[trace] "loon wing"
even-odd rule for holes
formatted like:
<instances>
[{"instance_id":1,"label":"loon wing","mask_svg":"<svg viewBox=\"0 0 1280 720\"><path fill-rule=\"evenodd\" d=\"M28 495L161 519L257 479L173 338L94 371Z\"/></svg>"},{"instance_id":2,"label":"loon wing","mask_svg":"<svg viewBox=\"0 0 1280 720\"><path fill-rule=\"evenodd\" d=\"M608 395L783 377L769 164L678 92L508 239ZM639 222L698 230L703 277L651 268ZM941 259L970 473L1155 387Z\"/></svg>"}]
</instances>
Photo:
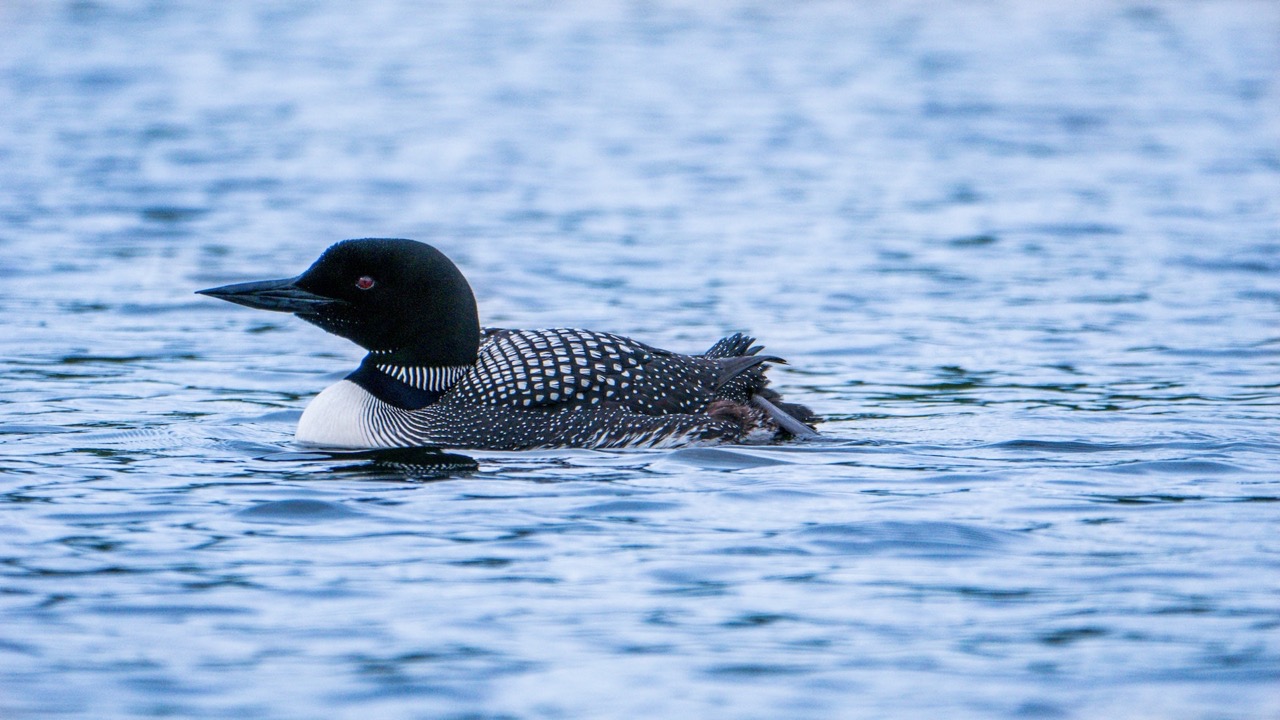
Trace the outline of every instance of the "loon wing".
<instances>
[{"instance_id":1,"label":"loon wing","mask_svg":"<svg viewBox=\"0 0 1280 720\"><path fill-rule=\"evenodd\" d=\"M639 414L702 413L712 401L726 396L744 403L752 390L765 384L761 374L750 370L765 362L780 362L767 356L726 357L685 356L662 350L617 335L573 329L517 330L491 333L482 347L474 370L459 383L458 392L486 402L529 408L589 407L611 402Z\"/></svg>"}]
</instances>

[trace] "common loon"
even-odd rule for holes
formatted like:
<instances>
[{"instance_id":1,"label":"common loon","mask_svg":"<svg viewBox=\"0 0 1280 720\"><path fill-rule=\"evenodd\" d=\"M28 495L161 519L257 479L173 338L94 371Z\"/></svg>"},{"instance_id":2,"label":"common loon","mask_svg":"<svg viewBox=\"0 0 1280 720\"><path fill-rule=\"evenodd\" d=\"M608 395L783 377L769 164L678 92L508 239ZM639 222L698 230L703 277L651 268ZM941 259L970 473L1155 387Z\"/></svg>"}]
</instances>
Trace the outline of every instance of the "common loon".
<instances>
[{"instance_id":1,"label":"common loon","mask_svg":"<svg viewBox=\"0 0 1280 720\"><path fill-rule=\"evenodd\" d=\"M498 450L545 448L671 447L689 444L816 436L814 413L800 405L782 402L777 392L767 389L763 364L784 362L779 358L759 354L753 338L738 334L723 338L702 355L680 355L613 334L573 329L523 330L481 329L473 292L460 271L444 254L427 244L407 239L366 238L341 241L328 249L308 270L294 278L235 284L197 292L249 307L291 313L331 333L350 339L369 352L357 370L319 394L303 412L295 437L304 444L348 448L432 446Z\"/></svg>"}]
</instances>

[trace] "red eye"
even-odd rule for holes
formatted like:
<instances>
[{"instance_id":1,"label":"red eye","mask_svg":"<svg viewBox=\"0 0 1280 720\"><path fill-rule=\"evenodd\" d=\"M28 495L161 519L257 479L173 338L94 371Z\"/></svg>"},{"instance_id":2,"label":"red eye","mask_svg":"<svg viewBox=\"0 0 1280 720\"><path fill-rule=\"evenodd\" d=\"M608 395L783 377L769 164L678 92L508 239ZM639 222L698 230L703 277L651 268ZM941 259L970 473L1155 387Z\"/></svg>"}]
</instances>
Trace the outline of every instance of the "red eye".
<instances>
[{"instance_id":1,"label":"red eye","mask_svg":"<svg viewBox=\"0 0 1280 720\"><path fill-rule=\"evenodd\" d=\"M367 290L373 288L376 284L374 279L369 276L361 276L356 282L357 287L362 290Z\"/></svg>"}]
</instances>

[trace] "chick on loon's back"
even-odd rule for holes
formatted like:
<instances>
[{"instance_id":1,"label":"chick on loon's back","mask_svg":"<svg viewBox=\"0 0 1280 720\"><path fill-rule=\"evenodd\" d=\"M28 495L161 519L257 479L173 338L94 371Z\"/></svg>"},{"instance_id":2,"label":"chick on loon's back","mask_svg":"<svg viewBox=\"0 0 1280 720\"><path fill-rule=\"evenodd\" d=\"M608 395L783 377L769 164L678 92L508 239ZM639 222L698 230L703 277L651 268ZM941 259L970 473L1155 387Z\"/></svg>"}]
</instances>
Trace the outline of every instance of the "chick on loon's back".
<instances>
[{"instance_id":1,"label":"chick on loon's back","mask_svg":"<svg viewBox=\"0 0 1280 720\"><path fill-rule=\"evenodd\" d=\"M702 355L680 355L612 334L572 329L530 330L481 329L471 288L453 263L428 244L402 239L360 239L340 242L327 250L306 272L296 278L232 285L198 292L251 307L290 312L332 333L351 339L369 351L359 369L312 400L298 425L297 440L311 444L352 448L432 446L511 450L545 447L667 447L692 443L816 435L809 425L817 420L807 408L782 402L766 385L763 363L782 360L757 354L761 348L741 334L724 338Z\"/></svg>"}]
</instances>

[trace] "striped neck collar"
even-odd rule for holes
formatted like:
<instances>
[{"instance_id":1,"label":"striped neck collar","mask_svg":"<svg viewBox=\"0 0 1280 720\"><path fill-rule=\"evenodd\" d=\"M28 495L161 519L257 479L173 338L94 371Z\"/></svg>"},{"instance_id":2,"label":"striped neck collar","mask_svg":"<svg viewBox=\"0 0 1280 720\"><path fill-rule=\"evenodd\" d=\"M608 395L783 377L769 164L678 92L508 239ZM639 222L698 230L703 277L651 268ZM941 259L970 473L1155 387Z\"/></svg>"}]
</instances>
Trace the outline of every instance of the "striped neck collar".
<instances>
[{"instance_id":1,"label":"striped neck collar","mask_svg":"<svg viewBox=\"0 0 1280 720\"><path fill-rule=\"evenodd\" d=\"M390 376L405 384L417 389L432 392L441 393L453 386L472 366L408 366L379 363L375 360L373 364L377 370Z\"/></svg>"},{"instance_id":2,"label":"striped neck collar","mask_svg":"<svg viewBox=\"0 0 1280 720\"><path fill-rule=\"evenodd\" d=\"M355 383L380 400L394 407L404 410L417 410L437 403L469 368L468 366L402 366L379 363L372 357L367 357L356 370L344 378Z\"/></svg>"}]
</instances>

